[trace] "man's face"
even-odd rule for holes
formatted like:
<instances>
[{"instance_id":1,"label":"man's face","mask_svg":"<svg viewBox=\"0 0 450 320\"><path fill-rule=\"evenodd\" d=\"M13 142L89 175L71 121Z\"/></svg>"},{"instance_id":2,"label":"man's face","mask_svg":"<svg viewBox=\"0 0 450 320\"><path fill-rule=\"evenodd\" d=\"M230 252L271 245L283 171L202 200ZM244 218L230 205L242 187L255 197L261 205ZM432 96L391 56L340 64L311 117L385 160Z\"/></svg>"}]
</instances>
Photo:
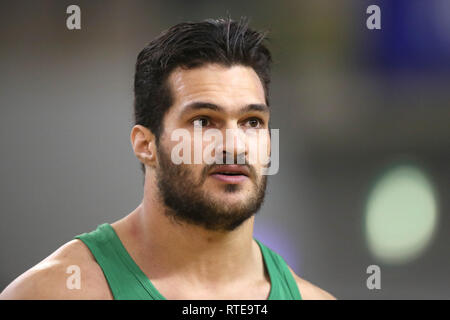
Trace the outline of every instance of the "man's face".
<instances>
[{"instance_id":1,"label":"man's face","mask_svg":"<svg viewBox=\"0 0 450 320\"><path fill-rule=\"evenodd\" d=\"M249 162L249 146L257 145L261 138L254 134L255 130L268 132L269 111L265 103L265 94L260 80L253 69L239 65L228 67L215 64L209 64L189 70L179 68L173 71L168 79L173 98L173 104L164 117L163 126L164 130L159 140L158 152L157 181L159 190L167 209L167 214L176 220L202 226L210 230L231 231L258 211L263 201L266 187L267 176L263 175L263 166L258 160ZM182 151L190 150L190 159L194 160L196 151L203 155L206 147L213 151L209 153L214 158L223 160L223 164L208 164L204 162L187 164L175 164L172 157L172 150L180 143L171 139L173 132L181 129L189 133L183 144L190 147ZM206 139L195 134L201 127L202 132L212 129L221 134L224 139ZM245 165L236 164L238 158L245 159ZM270 150L270 140L266 134L267 151ZM230 159L234 161L235 165L228 165ZM227 136L227 130L234 134ZM227 144L227 138L233 140Z\"/></svg>"}]
</instances>

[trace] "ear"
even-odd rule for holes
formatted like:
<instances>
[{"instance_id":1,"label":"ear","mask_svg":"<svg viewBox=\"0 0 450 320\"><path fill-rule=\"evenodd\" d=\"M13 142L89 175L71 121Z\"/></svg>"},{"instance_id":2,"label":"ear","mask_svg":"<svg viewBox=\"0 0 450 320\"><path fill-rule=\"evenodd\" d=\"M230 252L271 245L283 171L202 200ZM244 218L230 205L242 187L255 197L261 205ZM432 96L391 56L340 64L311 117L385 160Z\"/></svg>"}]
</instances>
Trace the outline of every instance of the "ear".
<instances>
[{"instance_id":1,"label":"ear","mask_svg":"<svg viewBox=\"0 0 450 320\"><path fill-rule=\"evenodd\" d=\"M154 167L156 160L156 144L155 137L151 131L147 128L141 125L136 125L132 128L130 136L132 147L137 158L146 166Z\"/></svg>"}]
</instances>

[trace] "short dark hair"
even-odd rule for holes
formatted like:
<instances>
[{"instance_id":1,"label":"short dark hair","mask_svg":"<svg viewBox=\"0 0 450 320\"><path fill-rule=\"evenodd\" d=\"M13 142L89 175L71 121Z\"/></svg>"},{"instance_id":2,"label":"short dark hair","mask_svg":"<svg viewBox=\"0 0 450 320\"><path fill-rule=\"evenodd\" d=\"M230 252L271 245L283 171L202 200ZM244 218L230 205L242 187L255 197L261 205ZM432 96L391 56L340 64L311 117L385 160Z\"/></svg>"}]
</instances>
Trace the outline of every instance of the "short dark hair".
<instances>
[{"instance_id":1,"label":"short dark hair","mask_svg":"<svg viewBox=\"0 0 450 320\"><path fill-rule=\"evenodd\" d=\"M253 30L248 26L249 20L244 16L238 21L234 21L229 18L225 19L210 19L199 22L188 22L180 23L163 32L146 46L138 55L136 65L134 83L134 120L136 125L142 125L148 128L155 136L157 145L163 129L162 125L164 116L173 102L172 96L167 81L168 76L175 68L180 67L188 69L199 67L207 63L217 63L225 66L240 65L252 67L261 80L265 93L266 104L269 105L269 98L270 68L272 61L271 54L263 42L267 40L266 33ZM145 167L141 163L141 169L145 174Z\"/></svg>"}]
</instances>

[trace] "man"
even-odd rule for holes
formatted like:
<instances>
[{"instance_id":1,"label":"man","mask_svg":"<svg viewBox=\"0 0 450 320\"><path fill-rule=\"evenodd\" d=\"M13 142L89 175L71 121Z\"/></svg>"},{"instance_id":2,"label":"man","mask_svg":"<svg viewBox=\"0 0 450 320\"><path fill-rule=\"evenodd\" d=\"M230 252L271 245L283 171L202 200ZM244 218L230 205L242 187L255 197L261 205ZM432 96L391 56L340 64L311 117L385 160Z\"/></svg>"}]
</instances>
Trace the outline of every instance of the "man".
<instances>
[{"instance_id":1,"label":"man","mask_svg":"<svg viewBox=\"0 0 450 320\"><path fill-rule=\"evenodd\" d=\"M265 35L250 29L244 18L238 22L220 19L193 23L181 23L164 32L141 51L137 58L134 88L135 96L135 124L131 132L131 143L136 157L140 160L145 177L143 200L135 210L122 219L111 224L102 224L95 231L78 236L12 282L1 294L2 299L333 299L332 295L297 276L280 256L253 237L254 216L263 202L266 186L265 163L249 161L249 148L259 141L250 131L268 132L270 115L268 98L270 53L263 43ZM191 147L182 150L181 157L189 156L208 147L208 143L200 144L194 138L197 129L214 129L224 135L227 130L239 133L232 136L233 143L212 139L214 163L175 163L173 151L177 144L172 135L181 129L191 137L183 145ZM77 270L80 278L77 285L70 284L68 270Z\"/></svg>"}]
</instances>

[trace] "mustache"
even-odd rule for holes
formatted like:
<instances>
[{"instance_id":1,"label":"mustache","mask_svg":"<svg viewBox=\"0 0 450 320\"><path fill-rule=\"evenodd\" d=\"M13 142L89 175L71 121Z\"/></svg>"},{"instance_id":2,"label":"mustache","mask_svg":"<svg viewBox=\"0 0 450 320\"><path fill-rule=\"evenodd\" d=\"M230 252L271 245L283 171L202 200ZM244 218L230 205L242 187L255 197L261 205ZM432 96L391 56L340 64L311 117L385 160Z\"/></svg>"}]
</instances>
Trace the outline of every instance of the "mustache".
<instances>
[{"instance_id":1,"label":"mustache","mask_svg":"<svg viewBox=\"0 0 450 320\"><path fill-rule=\"evenodd\" d=\"M238 154L235 156L228 152L224 152L222 156L216 157L213 164L206 164L202 171L202 182L207 178L209 172L213 170L216 167L221 166L225 164L235 164L239 165L246 166L250 174L250 178L256 179L256 171L254 166L250 165L249 162L244 153Z\"/></svg>"}]
</instances>

